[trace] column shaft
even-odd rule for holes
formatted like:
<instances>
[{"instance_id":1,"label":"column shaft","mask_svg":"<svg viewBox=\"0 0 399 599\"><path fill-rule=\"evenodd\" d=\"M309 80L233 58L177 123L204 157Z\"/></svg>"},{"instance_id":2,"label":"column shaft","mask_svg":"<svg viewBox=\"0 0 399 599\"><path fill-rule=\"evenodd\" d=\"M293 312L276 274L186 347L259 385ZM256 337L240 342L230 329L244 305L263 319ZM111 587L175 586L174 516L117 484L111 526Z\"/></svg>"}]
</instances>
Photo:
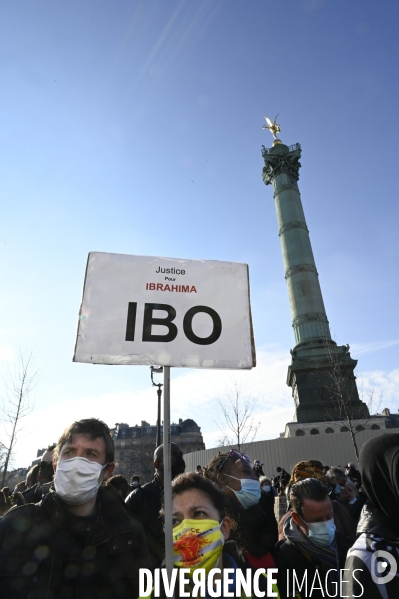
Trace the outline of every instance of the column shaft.
<instances>
[{"instance_id":1,"label":"column shaft","mask_svg":"<svg viewBox=\"0 0 399 599\"><path fill-rule=\"evenodd\" d=\"M292 317L292 325L294 330L296 345L315 339L331 339L330 332L309 235L298 186L300 147L296 146L292 149L280 143L264 154L265 163L264 180L266 184L272 183L274 190L274 196L285 271Z\"/></svg>"}]
</instances>

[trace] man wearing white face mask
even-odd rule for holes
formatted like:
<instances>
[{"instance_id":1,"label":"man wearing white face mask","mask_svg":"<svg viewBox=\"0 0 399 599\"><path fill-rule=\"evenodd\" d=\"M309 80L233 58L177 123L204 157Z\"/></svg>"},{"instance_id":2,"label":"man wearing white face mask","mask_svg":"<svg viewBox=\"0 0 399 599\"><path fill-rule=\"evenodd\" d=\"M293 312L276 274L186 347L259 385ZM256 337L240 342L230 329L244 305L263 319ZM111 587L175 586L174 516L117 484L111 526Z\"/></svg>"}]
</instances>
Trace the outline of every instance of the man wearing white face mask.
<instances>
[{"instance_id":1,"label":"man wearing white face mask","mask_svg":"<svg viewBox=\"0 0 399 599\"><path fill-rule=\"evenodd\" d=\"M339 570L344 567L347 552L352 542L336 531L333 507L328 494L328 488L315 478L307 478L292 485L290 492L290 497L293 514L284 522L284 533L285 539L277 544L277 564L282 577L279 581L279 588L284 589L288 579L292 583L294 570L298 581L303 580L306 571L307 585L301 591L296 587L297 596L290 587L283 596L308 597L305 593L310 591L312 584L316 576L315 588L312 593L312 599L331 596L340 597L334 593L339 586Z\"/></svg>"},{"instance_id":2,"label":"man wearing white face mask","mask_svg":"<svg viewBox=\"0 0 399 599\"><path fill-rule=\"evenodd\" d=\"M26 505L10 510L6 518L0 519L0 596L22 599L33 596L41 599L47 597L90 598L111 597L115 599L125 599L138 596L139 568L150 566L147 546L142 527L136 520L128 515L123 501L113 487L101 483L111 476L114 469L114 446L110 431L106 424L96 418L74 422L61 436L54 451L54 487L39 503Z\"/></svg>"}]
</instances>

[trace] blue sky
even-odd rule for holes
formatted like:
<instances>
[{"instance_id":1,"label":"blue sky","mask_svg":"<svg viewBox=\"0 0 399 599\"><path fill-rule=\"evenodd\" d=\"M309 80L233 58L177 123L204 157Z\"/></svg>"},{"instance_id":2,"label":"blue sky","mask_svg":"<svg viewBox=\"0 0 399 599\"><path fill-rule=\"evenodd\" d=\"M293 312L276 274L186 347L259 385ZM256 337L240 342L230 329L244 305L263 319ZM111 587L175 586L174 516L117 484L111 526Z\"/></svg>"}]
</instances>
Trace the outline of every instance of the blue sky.
<instances>
[{"instance_id":1,"label":"blue sky","mask_svg":"<svg viewBox=\"0 0 399 599\"><path fill-rule=\"evenodd\" d=\"M149 368L98 366L71 363L87 253L93 251L237 261L249 263L255 338L260 366L241 376L248 392L258 396L259 438L276 438L293 415L293 403L285 379L294 340L272 192L262 181L261 145L271 146L271 133L262 130L263 116L280 114L281 138L286 144L302 143L302 155L299 185L330 326L337 343L349 343L367 386L376 386L383 396L382 407L399 408L398 323L398 224L397 162L399 38L398 29L399 6L396 0L352 2L341 0L145 0L25 1L3 0L0 7L0 58L2 86L0 97L0 186L2 213L0 228L1 298L0 325L0 367L12 366L17 349L34 352L43 370L32 415L26 418L13 465L28 465L38 449L53 441L72 420L93 415L110 423L156 421L156 392L149 388ZM234 373L199 371L174 371L172 382L172 418L194 417L203 430L207 447L216 443L220 416L215 398L223 395Z\"/></svg>"}]
</instances>

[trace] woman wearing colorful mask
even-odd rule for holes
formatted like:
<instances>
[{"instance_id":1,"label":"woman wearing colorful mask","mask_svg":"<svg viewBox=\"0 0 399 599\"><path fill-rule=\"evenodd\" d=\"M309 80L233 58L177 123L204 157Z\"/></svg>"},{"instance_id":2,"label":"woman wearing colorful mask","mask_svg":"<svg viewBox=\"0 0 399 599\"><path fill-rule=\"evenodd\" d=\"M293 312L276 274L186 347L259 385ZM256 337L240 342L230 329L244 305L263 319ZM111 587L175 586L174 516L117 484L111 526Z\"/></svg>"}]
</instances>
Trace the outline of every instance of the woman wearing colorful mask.
<instances>
[{"instance_id":1,"label":"woman wearing colorful mask","mask_svg":"<svg viewBox=\"0 0 399 599\"><path fill-rule=\"evenodd\" d=\"M211 568L236 567L230 556L223 556L223 547L230 534L231 520L226 515L223 496L216 486L195 473L190 472L179 476L172 482L172 508L174 559L175 567L182 568L190 568L191 576L196 568L203 568L208 575Z\"/></svg>"},{"instance_id":2,"label":"woman wearing colorful mask","mask_svg":"<svg viewBox=\"0 0 399 599\"><path fill-rule=\"evenodd\" d=\"M220 589L220 597L224 596L224 591L236 592L236 577L235 572L238 568L236 562L225 550L225 544L231 533L231 519L226 515L225 506L225 496L212 482L194 473L190 472L179 476L172 481L172 489L173 548L174 552L174 567L190 569L191 580L196 570L203 569L207 578L212 569L220 569L220 573L213 575L213 582L216 589ZM223 570L226 568L234 570L234 574L228 576L231 581L227 589L223 589ZM273 590L277 592L277 586L273 585ZM179 595L175 586L175 597ZM265 583L267 577L262 577ZM244 599L246 595L240 595Z\"/></svg>"},{"instance_id":3,"label":"woman wearing colorful mask","mask_svg":"<svg viewBox=\"0 0 399 599\"><path fill-rule=\"evenodd\" d=\"M275 566L272 552L277 541L277 524L274 514L274 496L262 492L259 481L254 472L249 457L234 449L227 453L216 456L211 460L205 470L205 477L213 481L225 495L226 514L231 518L233 524L230 539L235 541L242 550L238 551L233 547L229 549L242 570L250 567L254 569L261 568L270 568Z\"/></svg>"}]
</instances>

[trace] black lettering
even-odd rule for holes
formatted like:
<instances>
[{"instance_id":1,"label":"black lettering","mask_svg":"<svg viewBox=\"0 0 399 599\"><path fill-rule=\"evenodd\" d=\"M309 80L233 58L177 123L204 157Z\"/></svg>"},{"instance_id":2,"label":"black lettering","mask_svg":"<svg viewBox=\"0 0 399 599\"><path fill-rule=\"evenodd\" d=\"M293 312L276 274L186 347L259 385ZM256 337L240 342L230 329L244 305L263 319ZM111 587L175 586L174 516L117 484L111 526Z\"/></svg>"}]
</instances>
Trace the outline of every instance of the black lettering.
<instances>
[{"instance_id":1,"label":"black lettering","mask_svg":"<svg viewBox=\"0 0 399 599\"><path fill-rule=\"evenodd\" d=\"M222 331L222 323L220 317L216 311L209 307L205 306L195 306L186 312L183 322L183 329L186 336L193 343L201 345L210 345L218 340ZM199 312L203 312L207 314L212 318L213 324L213 330L210 336L206 338L201 338L194 334L192 327L192 321L194 316Z\"/></svg>"},{"instance_id":2,"label":"black lettering","mask_svg":"<svg viewBox=\"0 0 399 599\"><path fill-rule=\"evenodd\" d=\"M142 341L147 342L171 342L176 338L178 331L176 325L172 322L176 316L176 311L172 306L165 304L146 303L144 307L144 316ZM161 325L168 328L168 333L165 335L152 335L152 325ZM162 310L167 312L166 318L153 318L153 310Z\"/></svg>"},{"instance_id":3,"label":"black lettering","mask_svg":"<svg viewBox=\"0 0 399 599\"><path fill-rule=\"evenodd\" d=\"M126 332L125 341L134 341L135 330L136 318L137 306L137 302L128 302L128 312L127 319Z\"/></svg>"}]
</instances>

